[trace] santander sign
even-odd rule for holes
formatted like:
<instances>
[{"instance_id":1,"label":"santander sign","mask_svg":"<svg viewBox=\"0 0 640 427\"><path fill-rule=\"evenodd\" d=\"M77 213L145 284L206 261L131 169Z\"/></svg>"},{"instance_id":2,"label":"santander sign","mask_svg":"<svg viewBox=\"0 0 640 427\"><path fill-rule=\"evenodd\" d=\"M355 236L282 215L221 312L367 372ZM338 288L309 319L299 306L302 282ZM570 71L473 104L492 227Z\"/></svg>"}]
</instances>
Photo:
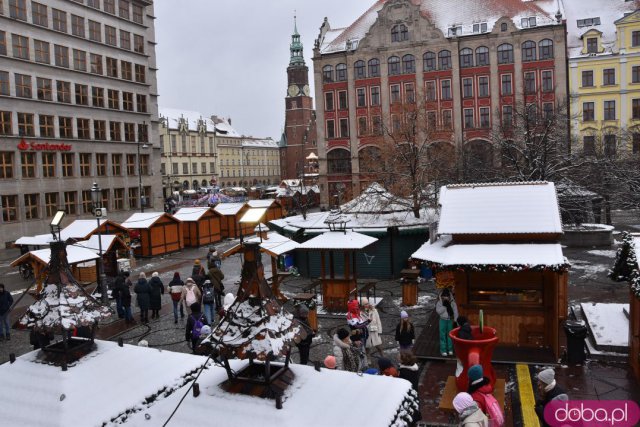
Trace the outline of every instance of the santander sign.
<instances>
[{"instance_id":1,"label":"santander sign","mask_svg":"<svg viewBox=\"0 0 640 427\"><path fill-rule=\"evenodd\" d=\"M70 144L58 143L60 144L42 143L31 141L33 142L28 142L23 139L18 143L17 148L22 151L71 151L72 147Z\"/></svg>"}]
</instances>

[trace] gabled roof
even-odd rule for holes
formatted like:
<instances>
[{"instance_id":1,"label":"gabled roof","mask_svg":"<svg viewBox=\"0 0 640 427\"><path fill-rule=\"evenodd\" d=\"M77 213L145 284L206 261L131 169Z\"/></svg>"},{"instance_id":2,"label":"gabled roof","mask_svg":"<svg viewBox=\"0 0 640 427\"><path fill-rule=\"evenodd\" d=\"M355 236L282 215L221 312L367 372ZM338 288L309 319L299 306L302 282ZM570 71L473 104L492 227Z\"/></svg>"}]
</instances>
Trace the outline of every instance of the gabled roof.
<instances>
[{"instance_id":1,"label":"gabled roof","mask_svg":"<svg viewBox=\"0 0 640 427\"><path fill-rule=\"evenodd\" d=\"M229 216L236 215L240 210L247 205L244 203L220 203L215 206L214 210L221 215L225 216Z\"/></svg>"},{"instance_id":2,"label":"gabled roof","mask_svg":"<svg viewBox=\"0 0 640 427\"><path fill-rule=\"evenodd\" d=\"M69 265L72 265L94 260L100 257L92 250L82 247L71 245L66 245L67 257L67 261ZM29 252L21 256L10 264L13 267L17 266L31 259L32 259L43 264L49 264L51 255L51 251L48 247L47 249L43 249Z\"/></svg>"},{"instance_id":3,"label":"gabled roof","mask_svg":"<svg viewBox=\"0 0 640 427\"><path fill-rule=\"evenodd\" d=\"M378 241L379 239L359 233L351 231L342 232L338 231L328 231L299 245L298 249L321 250L319 249L334 250L351 250L362 249Z\"/></svg>"},{"instance_id":4,"label":"gabled roof","mask_svg":"<svg viewBox=\"0 0 640 427\"><path fill-rule=\"evenodd\" d=\"M126 244L118 236L114 235L93 235L87 240L75 242L74 246L85 248L93 251L97 254L101 253L100 252L100 243L101 245L101 249L103 253L109 251L114 244L114 243L118 243L121 248L126 248Z\"/></svg>"},{"instance_id":5,"label":"gabled roof","mask_svg":"<svg viewBox=\"0 0 640 427\"><path fill-rule=\"evenodd\" d=\"M193 222L197 221L203 217L207 212L211 211L211 208L207 207L185 207L178 210L173 216L177 219L184 222Z\"/></svg>"},{"instance_id":6,"label":"gabled roof","mask_svg":"<svg viewBox=\"0 0 640 427\"><path fill-rule=\"evenodd\" d=\"M76 220L60 231L61 238L64 240L71 239L87 239L89 235L96 232L98 227L98 220L101 226L106 223L110 226L120 229L124 227L108 219L92 219L90 220Z\"/></svg>"},{"instance_id":7,"label":"gabled roof","mask_svg":"<svg viewBox=\"0 0 640 427\"><path fill-rule=\"evenodd\" d=\"M126 221L121 224L124 227L130 229L145 229L149 228L158 221L161 217L166 216L176 221L180 221L174 217L164 212L147 212L143 213L135 213L129 217Z\"/></svg>"},{"instance_id":8,"label":"gabled roof","mask_svg":"<svg viewBox=\"0 0 640 427\"><path fill-rule=\"evenodd\" d=\"M562 225L554 183L544 182L535 182L517 183L476 184L452 185L441 188L440 197L441 211L437 234L519 234L562 233Z\"/></svg>"},{"instance_id":9,"label":"gabled roof","mask_svg":"<svg viewBox=\"0 0 640 427\"><path fill-rule=\"evenodd\" d=\"M268 208L275 203L280 204L274 199L261 199L259 200L251 200L247 201L247 204L252 208Z\"/></svg>"},{"instance_id":10,"label":"gabled roof","mask_svg":"<svg viewBox=\"0 0 640 427\"><path fill-rule=\"evenodd\" d=\"M41 246L48 245L54 240L52 234L48 233L49 234L44 234L32 236L24 236L16 240L14 244L17 245L28 245Z\"/></svg>"},{"instance_id":11,"label":"gabled roof","mask_svg":"<svg viewBox=\"0 0 640 427\"><path fill-rule=\"evenodd\" d=\"M206 126L207 132L214 132L214 122L215 124L215 128L218 133L218 135L232 137L239 137L241 136L231 125L227 119L209 116L195 111L183 110L171 108L159 107L159 117L167 119L167 124L169 129L179 129L179 123L180 119L184 118L190 131L198 131L198 123L202 120Z\"/></svg>"}]
</instances>

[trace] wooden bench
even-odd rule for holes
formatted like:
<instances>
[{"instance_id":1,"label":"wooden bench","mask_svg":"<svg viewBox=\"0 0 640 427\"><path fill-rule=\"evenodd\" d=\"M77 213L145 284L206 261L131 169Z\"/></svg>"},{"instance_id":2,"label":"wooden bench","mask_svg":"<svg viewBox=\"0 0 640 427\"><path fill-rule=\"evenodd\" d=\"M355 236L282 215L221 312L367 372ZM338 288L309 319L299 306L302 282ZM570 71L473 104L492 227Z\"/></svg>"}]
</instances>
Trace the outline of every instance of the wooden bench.
<instances>
[{"instance_id":1,"label":"wooden bench","mask_svg":"<svg viewBox=\"0 0 640 427\"><path fill-rule=\"evenodd\" d=\"M376 298L376 289L377 281L368 281L361 284L357 284L357 287L350 292L350 297L357 297L360 302L363 297L370 298Z\"/></svg>"}]
</instances>

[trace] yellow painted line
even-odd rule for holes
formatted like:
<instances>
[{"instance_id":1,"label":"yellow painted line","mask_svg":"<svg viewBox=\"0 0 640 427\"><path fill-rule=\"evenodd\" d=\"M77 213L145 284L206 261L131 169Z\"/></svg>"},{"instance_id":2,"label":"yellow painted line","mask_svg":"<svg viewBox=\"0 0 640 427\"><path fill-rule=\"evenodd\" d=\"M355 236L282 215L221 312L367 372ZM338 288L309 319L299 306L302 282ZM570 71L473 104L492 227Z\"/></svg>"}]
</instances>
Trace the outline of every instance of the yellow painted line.
<instances>
[{"instance_id":1,"label":"yellow painted line","mask_svg":"<svg viewBox=\"0 0 640 427\"><path fill-rule=\"evenodd\" d=\"M539 419L535 411L535 397L531 380L529 369L528 365L516 364L516 370L518 383L518 387L523 423L523 427L540 427Z\"/></svg>"}]
</instances>

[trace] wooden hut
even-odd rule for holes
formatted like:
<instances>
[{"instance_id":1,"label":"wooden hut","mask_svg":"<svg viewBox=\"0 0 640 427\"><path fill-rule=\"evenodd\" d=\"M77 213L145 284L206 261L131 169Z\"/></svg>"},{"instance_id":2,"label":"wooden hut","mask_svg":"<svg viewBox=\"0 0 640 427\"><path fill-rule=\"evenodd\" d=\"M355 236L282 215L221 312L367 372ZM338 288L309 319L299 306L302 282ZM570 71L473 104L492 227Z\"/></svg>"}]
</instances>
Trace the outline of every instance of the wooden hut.
<instances>
[{"instance_id":1,"label":"wooden hut","mask_svg":"<svg viewBox=\"0 0 640 427\"><path fill-rule=\"evenodd\" d=\"M246 236L252 234L253 227L249 224L242 226L239 224L239 220L243 217L244 213L250 208L246 203L220 203L214 207L215 212L221 215L221 238L237 238L241 235Z\"/></svg>"},{"instance_id":2,"label":"wooden hut","mask_svg":"<svg viewBox=\"0 0 640 427\"><path fill-rule=\"evenodd\" d=\"M540 351L540 358L548 361L551 351L556 358L560 352L560 325L567 316L567 299L568 265L559 242L562 228L554 183L543 182L528 183L469 184L443 187L440 193L441 212L436 240L425 243L412 257L424 261L436 272L436 286L441 287L453 287L460 314L468 317L472 323L478 324L480 309L484 312L485 324L497 329L501 345L527 348L530 354Z\"/></svg>"},{"instance_id":3,"label":"wooden hut","mask_svg":"<svg viewBox=\"0 0 640 427\"><path fill-rule=\"evenodd\" d=\"M185 207L177 211L173 216L182 222L184 241L185 247L198 247L221 241L221 224L222 216L211 208L207 207Z\"/></svg>"},{"instance_id":4,"label":"wooden hut","mask_svg":"<svg viewBox=\"0 0 640 427\"><path fill-rule=\"evenodd\" d=\"M121 238L116 235L92 235L89 239L76 242L74 246L82 247L91 250L99 255L102 252L104 271L105 276L115 277L118 273L118 265L117 260L120 258L129 258L129 248Z\"/></svg>"},{"instance_id":5,"label":"wooden hut","mask_svg":"<svg viewBox=\"0 0 640 427\"><path fill-rule=\"evenodd\" d=\"M124 242L128 242L128 229L113 221L106 219L92 219L88 220L76 220L60 231L61 238L65 241L71 239L78 241L86 240L99 232L103 235L116 235ZM98 228L98 220L100 225Z\"/></svg>"},{"instance_id":6,"label":"wooden hut","mask_svg":"<svg viewBox=\"0 0 640 427\"><path fill-rule=\"evenodd\" d=\"M182 223L173 216L163 212L147 212L143 213L135 213L124 222L122 226L137 234L137 243L130 245L134 250L134 254L139 257L149 257L161 255L182 250L184 246L183 237Z\"/></svg>"},{"instance_id":7,"label":"wooden hut","mask_svg":"<svg viewBox=\"0 0 640 427\"><path fill-rule=\"evenodd\" d=\"M286 216L286 211L282 204L279 200L275 199L264 199L260 200L248 200L247 205L251 208L268 208L265 216L264 221L267 222L274 220L280 219Z\"/></svg>"}]
</instances>

